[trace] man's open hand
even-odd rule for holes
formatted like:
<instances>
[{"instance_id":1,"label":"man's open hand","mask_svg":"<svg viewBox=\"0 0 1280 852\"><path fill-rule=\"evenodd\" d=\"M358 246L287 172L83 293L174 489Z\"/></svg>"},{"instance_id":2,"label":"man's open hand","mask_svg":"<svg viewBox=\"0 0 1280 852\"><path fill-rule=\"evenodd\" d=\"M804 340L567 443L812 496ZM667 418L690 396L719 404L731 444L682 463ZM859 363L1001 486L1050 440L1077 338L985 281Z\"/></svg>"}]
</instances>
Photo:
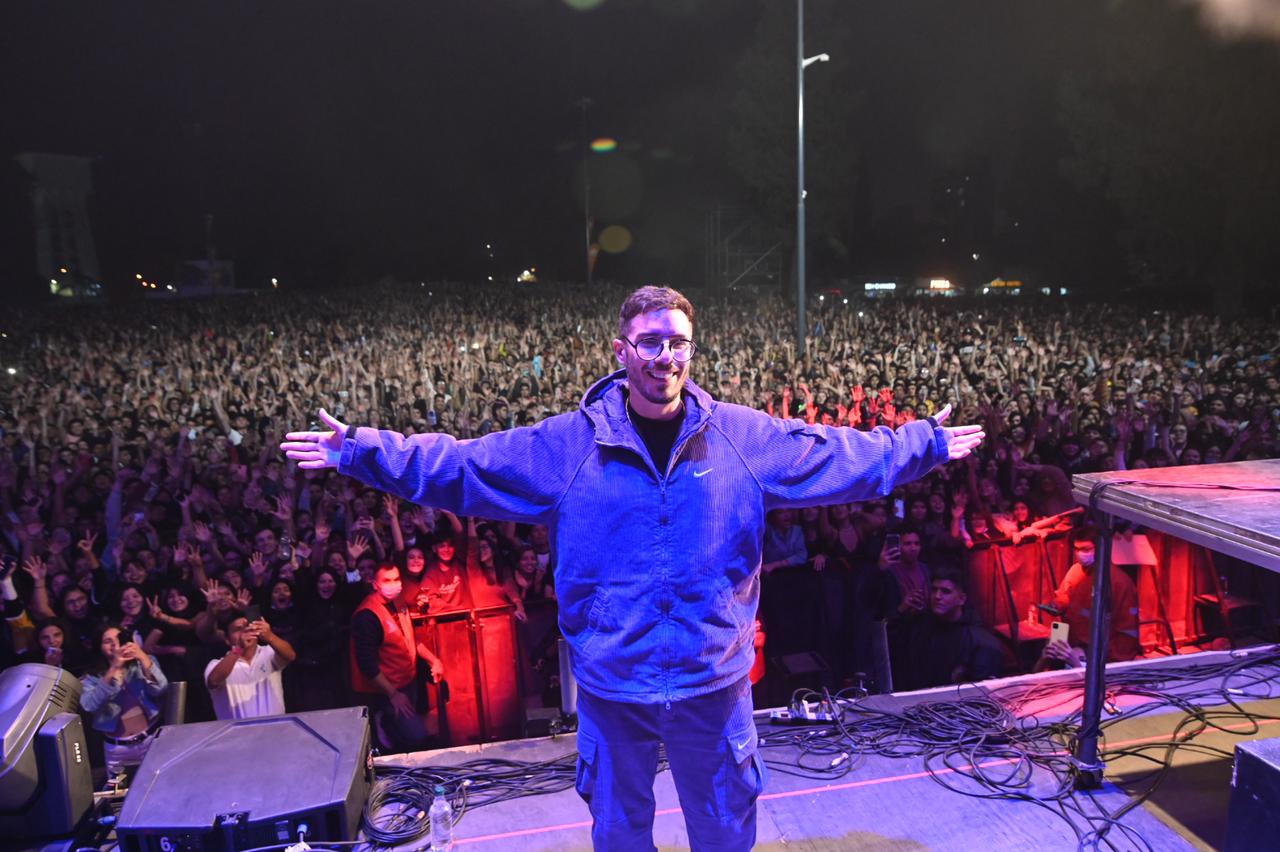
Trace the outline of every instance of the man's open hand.
<instances>
[{"instance_id":1,"label":"man's open hand","mask_svg":"<svg viewBox=\"0 0 1280 852\"><path fill-rule=\"evenodd\" d=\"M279 445L288 458L299 462L298 467L304 469L320 469L337 467L340 456L342 442L347 430L347 426L336 419L320 408L318 415L321 422L329 428L325 431L291 432L285 435L286 440Z\"/></svg>"},{"instance_id":2,"label":"man's open hand","mask_svg":"<svg viewBox=\"0 0 1280 852\"><path fill-rule=\"evenodd\" d=\"M943 428L946 435L949 453L949 460L955 460L962 459L970 455L983 441L985 433L980 425L971 425L952 427L942 426L950 415L953 407L948 403L934 416L934 420Z\"/></svg>"}]
</instances>

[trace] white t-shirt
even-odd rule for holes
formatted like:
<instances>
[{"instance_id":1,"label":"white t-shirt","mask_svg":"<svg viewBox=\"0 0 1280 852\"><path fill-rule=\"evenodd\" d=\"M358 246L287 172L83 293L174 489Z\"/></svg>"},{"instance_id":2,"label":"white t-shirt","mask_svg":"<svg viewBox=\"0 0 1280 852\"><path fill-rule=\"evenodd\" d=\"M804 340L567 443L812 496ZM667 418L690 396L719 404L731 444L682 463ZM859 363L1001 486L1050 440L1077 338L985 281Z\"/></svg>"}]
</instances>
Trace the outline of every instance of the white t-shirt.
<instances>
[{"instance_id":1,"label":"white t-shirt","mask_svg":"<svg viewBox=\"0 0 1280 852\"><path fill-rule=\"evenodd\" d=\"M285 713L281 667L273 648L268 645L259 645L250 662L241 657L237 659L232 671L221 687L209 689L216 717L221 720L260 717ZM206 685L210 674L220 661L220 657L209 662L204 673Z\"/></svg>"}]
</instances>

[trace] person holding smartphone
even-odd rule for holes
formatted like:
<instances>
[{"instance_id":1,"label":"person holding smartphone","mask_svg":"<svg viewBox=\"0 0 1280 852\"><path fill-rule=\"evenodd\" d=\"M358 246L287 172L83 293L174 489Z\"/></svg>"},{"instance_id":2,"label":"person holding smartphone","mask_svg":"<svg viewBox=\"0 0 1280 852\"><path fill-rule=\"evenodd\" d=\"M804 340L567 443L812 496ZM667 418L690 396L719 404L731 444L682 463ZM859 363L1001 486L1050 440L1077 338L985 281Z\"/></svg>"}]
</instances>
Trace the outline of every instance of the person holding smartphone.
<instances>
[{"instance_id":1,"label":"person holding smartphone","mask_svg":"<svg viewBox=\"0 0 1280 852\"><path fill-rule=\"evenodd\" d=\"M119 779L129 768L140 764L160 723L160 700L167 688L168 682L158 662L141 648L118 623L109 623L98 633L98 653L88 673L82 676L81 706L91 716L93 728L103 735L106 763L109 779Z\"/></svg>"},{"instance_id":2,"label":"person holding smartphone","mask_svg":"<svg viewBox=\"0 0 1280 852\"><path fill-rule=\"evenodd\" d=\"M869 583L869 592L875 596L873 608L878 620L921 614L929 607L931 570L919 559L922 547L921 533L908 527L900 533L887 534L879 558L880 573L877 579Z\"/></svg>"},{"instance_id":3,"label":"person holding smartphone","mask_svg":"<svg viewBox=\"0 0 1280 852\"><path fill-rule=\"evenodd\" d=\"M1093 608L1093 580L1099 532L1090 526L1077 531L1073 539L1073 562L1053 596L1052 607L1059 615L1060 620L1069 625L1069 646L1087 648L1089 638L1092 634L1091 619ZM1108 642L1108 662L1132 660L1140 653L1139 633L1138 600L1136 585L1122 569L1113 566L1110 572L1112 609L1110 634ZM1067 662L1063 653L1058 653L1057 659Z\"/></svg>"},{"instance_id":4,"label":"person holding smartphone","mask_svg":"<svg viewBox=\"0 0 1280 852\"><path fill-rule=\"evenodd\" d=\"M254 605L243 611L233 609L221 614L218 631L230 647L222 658L209 661L204 672L217 719L237 719L282 714L286 712L282 675L283 669L297 658L291 643L276 635Z\"/></svg>"}]
</instances>

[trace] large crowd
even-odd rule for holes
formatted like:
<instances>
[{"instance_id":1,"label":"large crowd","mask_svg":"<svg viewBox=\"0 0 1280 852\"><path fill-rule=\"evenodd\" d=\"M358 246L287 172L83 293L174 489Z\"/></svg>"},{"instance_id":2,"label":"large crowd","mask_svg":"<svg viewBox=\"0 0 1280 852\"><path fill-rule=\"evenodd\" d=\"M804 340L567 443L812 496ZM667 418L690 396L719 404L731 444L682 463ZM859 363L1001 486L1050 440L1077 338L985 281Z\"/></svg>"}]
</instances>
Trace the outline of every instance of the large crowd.
<instances>
[{"instance_id":1,"label":"large crowd","mask_svg":"<svg viewBox=\"0 0 1280 852\"><path fill-rule=\"evenodd\" d=\"M346 422L412 433L439 431L470 439L574 410L591 382L617 368L611 349L620 292L579 287L507 289L437 283L381 286L343 294L267 294L216 300L66 308L10 316L0 339L0 544L6 627L0 666L44 661L85 679L84 708L121 748L153 724L162 681L191 683L189 719L222 714L225 655L251 635L283 671L283 702L288 710L316 709L351 702L348 630L354 608L372 591L378 565L398 565L411 604L432 615L453 591L431 581L433 566L468 563L523 624L529 605L554 606L555 562L545 527L501 524L405 504L333 473L298 470L277 448L286 431L313 427L322 406ZM824 300L812 306L813 332L802 355L792 339L791 309L775 294L698 293L697 353L691 379L716 398L790 417L860 429L898 425L954 404L952 423L980 422L989 438L981 453L948 465L881 501L773 513L766 536L761 617L767 653L821 650L836 685L869 668L870 623L965 612L964 553L982 540L1042 534L1052 527L1037 522L1071 509L1070 473L1267 458L1280 456L1280 326L1264 317L1237 321L1122 305L1043 300ZM910 669L904 681L919 684L999 673L1001 658L977 654L969 672ZM103 683L120 688L131 672L143 673L124 718L101 718ZM554 655L546 635L525 635L521 661L554 680ZM924 661L955 635L917 631L898 644Z\"/></svg>"}]
</instances>

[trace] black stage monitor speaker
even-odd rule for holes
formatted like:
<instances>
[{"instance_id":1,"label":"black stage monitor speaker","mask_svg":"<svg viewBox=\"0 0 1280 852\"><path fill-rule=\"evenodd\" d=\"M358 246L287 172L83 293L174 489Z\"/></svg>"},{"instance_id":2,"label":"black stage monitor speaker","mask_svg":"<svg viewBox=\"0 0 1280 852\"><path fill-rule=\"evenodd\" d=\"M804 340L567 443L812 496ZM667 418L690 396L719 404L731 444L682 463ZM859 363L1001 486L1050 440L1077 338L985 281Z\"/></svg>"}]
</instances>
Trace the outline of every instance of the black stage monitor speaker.
<instances>
[{"instance_id":1,"label":"black stage monitor speaker","mask_svg":"<svg viewBox=\"0 0 1280 852\"><path fill-rule=\"evenodd\" d=\"M1224 848L1228 852L1253 852L1264 849L1275 849L1280 833L1280 738L1241 742L1236 747L1226 837Z\"/></svg>"},{"instance_id":2,"label":"black stage monitor speaker","mask_svg":"<svg viewBox=\"0 0 1280 852\"><path fill-rule=\"evenodd\" d=\"M70 834L93 805L93 789L89 757L79 710L81 682L64 669L33 662L0 671L0 837L8 839Z\"/></svg>"},{"instance_id":3,"label":"black stage monitor speaker","mask_svg":"<svg viewBox=\"0 0 1280 852\"><path fill-rule=\"evenodd\" d=\"M829 668L821 656L815 652L806 651L781 656L773 659L773 703L780 705L789 704L795 691L801 689L817 691L821 690L829 672Z\"/></svg>"},{"instance_id":4,"label":"black stage monitor speaker","mask_svg":"<svg viewBox=\"0 0 1280 852\"><path fill-rule=\"evenodd\" d=\"M121 852L177 852L181 850L217 850L221 852L296 842L302 829L311 843L355 839L373 775L367 708L357 707L257 718L163 727L151 746L129 790L116 828Z\"/></svg>"}]
</instances>

